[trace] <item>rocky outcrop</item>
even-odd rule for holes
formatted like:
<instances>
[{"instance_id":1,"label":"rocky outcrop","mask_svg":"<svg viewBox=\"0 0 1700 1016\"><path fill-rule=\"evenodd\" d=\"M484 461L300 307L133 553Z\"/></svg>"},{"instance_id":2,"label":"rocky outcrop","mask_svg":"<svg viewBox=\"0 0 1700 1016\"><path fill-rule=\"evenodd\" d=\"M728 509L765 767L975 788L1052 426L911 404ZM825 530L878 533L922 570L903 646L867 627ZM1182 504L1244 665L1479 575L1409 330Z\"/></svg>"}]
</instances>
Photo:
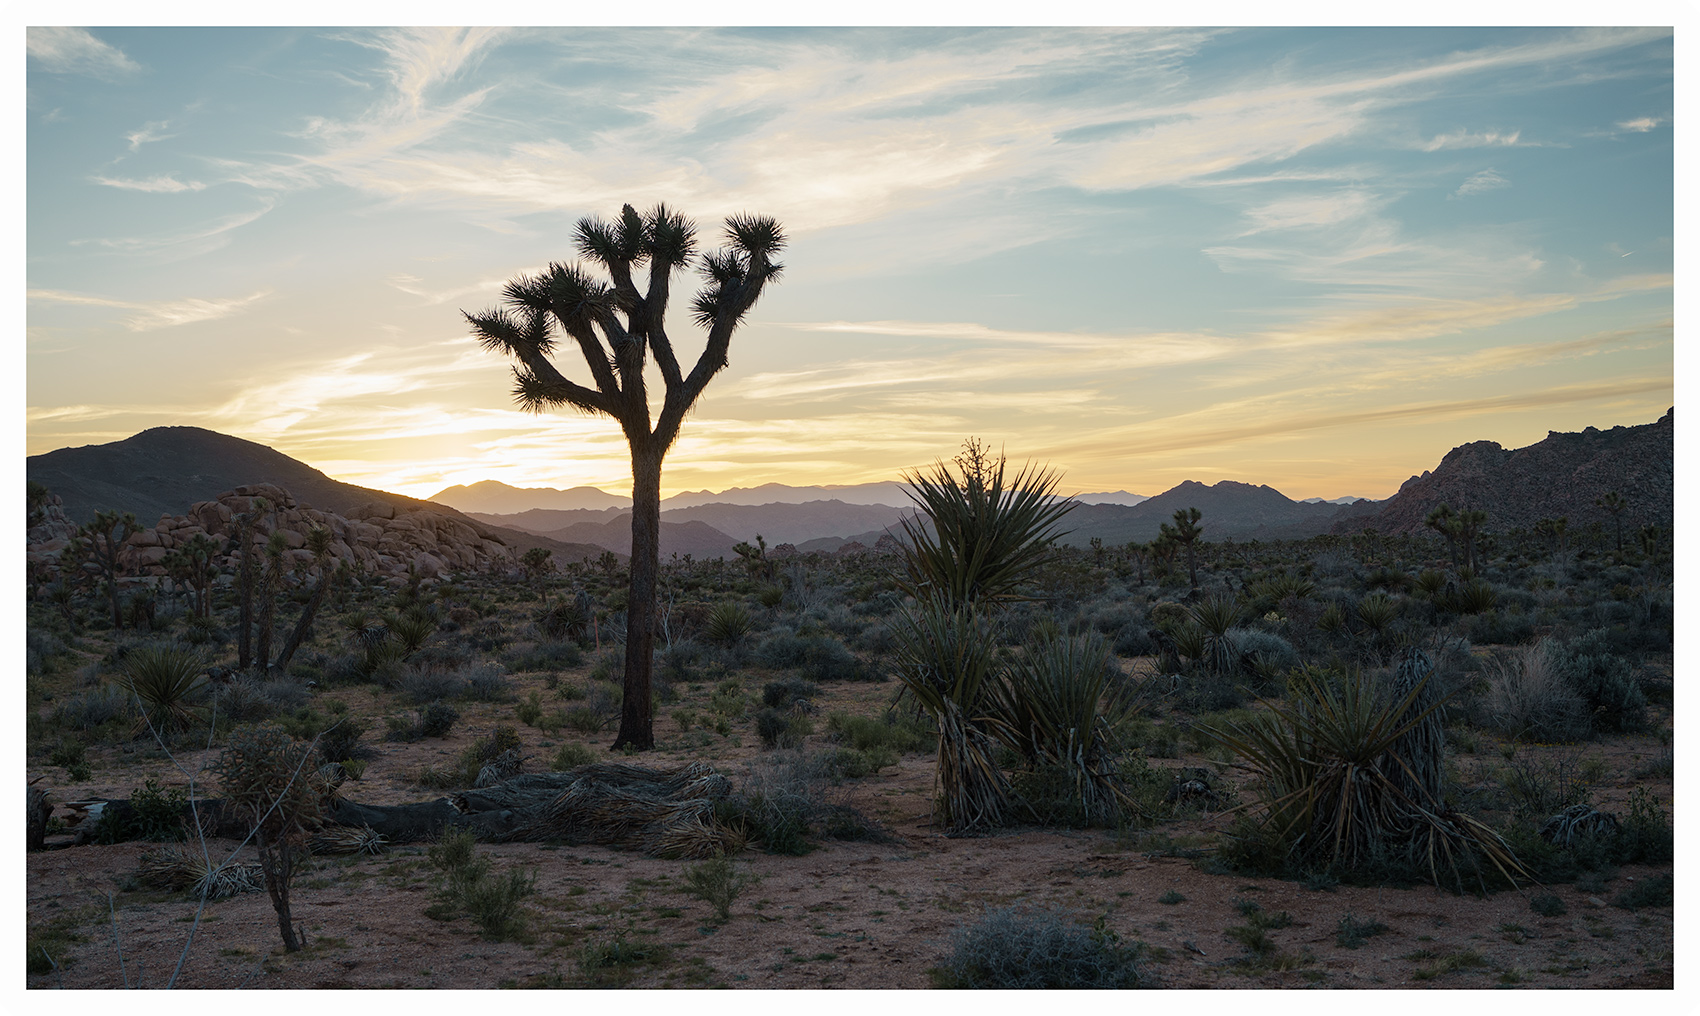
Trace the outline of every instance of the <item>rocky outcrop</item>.
<instances>
[{"instance_id":1,"label":"rocky outcrop","mask_svg":"<svg viewBox=\"0 0 1700 1016\"><path fill-rule=\"evenodd\" d=\"M358 505L341 514L317 510L274 484L253 484L238 487L211 500L196 502L185 515L163 515L155 525L130 535L120 554L120 564L130 576L162 576L165 556L198 535L205 535L219 547L216 561L227 574L239 564L235 515L254 511L260 498L270 507L255 524L251 540L257 552L265 547L274 529L282 533L289 557L299 566L309 565L314 557L307 547L307 532L322 527L331 533L330 555L360 571L383 578L401 578L410 571L431 580L455 571L482 571L513 566L515 550L481 533L462 519L436 511L381 502ZM30 560L52 563L66 545L68 534L59 535L56 521L30 529Z\"/></svg>"},{"instance_id":2,"label":"rocky outcrop","mask_svg":"<svg viewBox=\"0 0 1700 1016\"><path fill-rule=\"evenodd\" d=\"M1370 527L1387 534L1423 534L1428 513L1443 503L1455 508L1486 510L1489 530L1530 529L1539 519L1565 517L1574 530L1598 521L1611 529L1615 520L1596 502L1611 490L1623 495L1628 505L1620 520L1626 533L1646 524L1671 525L1674 518L1674 426L1672 409L1655 423L1602 430L1590 427L1579 433L1550 432L1544 441L1511 451L1492 441L1476 441L1452 449L1433 470L1412 477L1374 513L1338 518L1332 531L1351 534Z\"/></svg>"}]
</instances>

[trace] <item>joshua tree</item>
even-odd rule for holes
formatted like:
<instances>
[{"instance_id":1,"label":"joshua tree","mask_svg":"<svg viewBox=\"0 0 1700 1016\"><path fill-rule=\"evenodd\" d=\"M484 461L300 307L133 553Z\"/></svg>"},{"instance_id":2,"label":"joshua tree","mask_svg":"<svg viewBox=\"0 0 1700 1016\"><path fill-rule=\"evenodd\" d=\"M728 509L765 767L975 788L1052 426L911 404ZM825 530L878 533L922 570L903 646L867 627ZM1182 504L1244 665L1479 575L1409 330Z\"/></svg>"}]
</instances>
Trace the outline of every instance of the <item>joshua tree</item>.
<instances>
[{"instance_id":1,"label":"joshua tree","mask_svg":"<svg viewBox=\"0 0 1700 1016\"><path fill-rule=\"evenodd\" d=\"M1603 508L1610 514L1615 524L1616 532L1616 552L1621 555L1623 549L1622 536L1622 513L1628 508L1628 500L1615 490L1602 495L1596 502L1596 506Z\"/></svg>"},{"instance_id":2,"label":"joshua tree","mask_svg":"<svg viewBox=\"0 0 1700 1016\"><path fill-rule=\"evenodd\" d=\"M91 569L103 581L109 598L114 628L123 629L123 618L117 583L120 566L118 560L119 551L125 542L141 528L133 513L120 513L114 511L97 511L93 523L78 528L75 541L69 551L70 560L83 559L85 570Z\"/></svg>"},{"instance_id":3,"label":"joshua tree","mask_svg":"<svg viewBox=\"0 0 1700 1016\"><path fill-rule=\"evenodd\" d=\"M551 559L553 551L549 548L535 547L526 551L520 558L521 567L526 576L536 583L539 600L545 600L545 585L547 572L554 568Z\"/></svg>"},{"instance_id":4,"label":"joshua tree","mask_svg":"<svg viewBox=\"0 0 1700 1016\"><path fill-rule=\"evenodd\" d=\"M331 586L342 573L341 569L333 568L330 548L332 539L330 531L322 527L316 526L308 530L306 538L307 549L314 555L314 564L318 571L318 582L311 593L295 626L286 640L278 655L275 666L280 671L286 670L293 656L306 636Z\"/></svg>"},{"instance_id":5,"label":"joshua tree","mask_svg":"<svg viewBox=\"0 0 1700 1016\"><path fill-rule=\"evenodd\" d=\"M576 242L580 255L604 269L612 284L605 284L577 265L550 264L541 274L516 277L504 288L505 307L465 317L484 348L514 357L514 397L523 408L534 411L565 406L618 420L630 449L633 478L632 541L622 718L614 746L653 747L650 691L659 551L660 478L663 461L684 419L715 373L725 367L732 334L782 267L772 259L787 243L780 225L772 218L736 214L725 221L726 250L697 254L694 224L662 204L642 216L627 204L614 223L588 216L577 223ZM672 273L695 263L706 282L691 305L693 320L708 331L704 348L690 374L684 374L664 326ZM594 381L594 388L576 384L561 373L550 359L562 334L576 344ZM653 422L643 369L651 353L665 386L658 417ZM639 292L632 271L648 262L648 292Z\"/></svg>"},{"instance_id":6,"label":"joshua tree","mask_svg":"<svg viewBox=\"0 0 1700 1016\"><path fill-rule=\"evenodd\" d=\"M1174 543L1184 546L1187 554L1191 587L1196 589L1198 585L1197 574L1197 560L1195 543L1202 534L1202 527L1198 525L1202 515L1198 508L1177 509L1174 515L1174 526L1164 523L1160 525L1160 534Z\"/></svg>"}]
</instances>

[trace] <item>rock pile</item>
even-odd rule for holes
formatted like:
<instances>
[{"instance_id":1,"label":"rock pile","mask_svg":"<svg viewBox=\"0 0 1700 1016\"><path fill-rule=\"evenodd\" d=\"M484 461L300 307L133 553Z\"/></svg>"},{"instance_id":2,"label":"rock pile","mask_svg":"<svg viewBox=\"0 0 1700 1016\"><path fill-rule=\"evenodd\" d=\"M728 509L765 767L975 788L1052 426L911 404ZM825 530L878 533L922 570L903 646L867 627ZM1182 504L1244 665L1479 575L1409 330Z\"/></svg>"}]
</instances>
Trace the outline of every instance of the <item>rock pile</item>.
<instances>
[{"instance_id":1,"label":"rock pile","mask_svg":"<svg viewBox=\"0 0 1700 1016\"><path fill-rule=\"evenodd\" d=\"M452 571L481 571L512 566L516 556L511 548L455 517L426 509L398 508L390 503L376 502L356 507L344 515L316 510L273 484L243 485L210 501L196 502L185 516L162 516L156 525L132 534L120 553L120 564L130 576L164 576L163 561L169 552L201 534L218 544L217 565L228 572L237 566L235 515L256 511L256 500L263 499L269 509L258 515L251 538L257 552L264 548L274 529L281 531L296 567L310 566L314 555L306 548L308 531L319 526L331 532L330 554L361 571L384 578L401 578L412 568L422 578L434 578ZM50 503L47 522L30 529L29 560L52 563L65 548L74 529Z\"/></svg>"}]
</instances>

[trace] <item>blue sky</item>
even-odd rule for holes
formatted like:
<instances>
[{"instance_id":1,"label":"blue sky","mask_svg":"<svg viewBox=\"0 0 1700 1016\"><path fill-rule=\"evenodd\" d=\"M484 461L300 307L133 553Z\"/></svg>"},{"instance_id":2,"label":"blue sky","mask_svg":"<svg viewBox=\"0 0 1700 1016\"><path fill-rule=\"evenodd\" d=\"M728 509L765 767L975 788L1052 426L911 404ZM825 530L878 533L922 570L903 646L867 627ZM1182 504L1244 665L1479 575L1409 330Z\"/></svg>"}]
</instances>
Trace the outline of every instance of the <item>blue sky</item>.
<instances>
[{"instance_id":1,"label":"blue sky","mask_svg":"<svg viewBox=\"0 0 1700 1016\"><path fill-rule=\"evenodd\" d=\"M346 480L423 497L451 483L629 487L624 443L612 421L515 409L505 362L476 348L459 313L493 307L506 279L573 256L573 222L663 200L693 216L709 246L727 213L774 214L792 235L784 278L756 307L668 460L663 490L879 480L951 453L970 434L1064 470L1068 489L1157 492L1185 479L1267 482L1291 496L1387 496L1458 443L1485 438L1518 447L1558 430L1650 422L1674 402L1672 33L1664 29L427 29L30 29L27 71L27 451L117 440L150 426L188 423L263 442ZM682 294L669 331L695 357Z\"/></svg>"}]
</instances>

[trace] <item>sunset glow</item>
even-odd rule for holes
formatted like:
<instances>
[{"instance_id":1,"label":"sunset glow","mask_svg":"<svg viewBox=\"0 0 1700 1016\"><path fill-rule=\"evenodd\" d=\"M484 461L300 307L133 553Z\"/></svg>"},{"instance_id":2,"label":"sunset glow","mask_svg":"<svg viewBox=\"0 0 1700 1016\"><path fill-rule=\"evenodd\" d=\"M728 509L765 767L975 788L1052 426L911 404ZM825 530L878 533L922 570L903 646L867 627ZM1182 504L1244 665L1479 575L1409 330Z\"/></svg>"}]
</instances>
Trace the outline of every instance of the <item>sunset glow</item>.
<instances>
[{"instance_id":1,"label":"sunset glow","mask_svg":"<svg viewBox=\"0 0 1700 1016\"><path fill-rule=\"evenodd\" d=\"M1066 490L1159 492L1183 480L1269 483L1290 497L1386 496L1466 440L1526 446L1553 431L1651 422L1674 403L1672 32L1665 29L484 29L29 29L27 452L118 440L153 425L195 425L264 443L346 481L416 496L475 481L629 491L629 456L616 423L569 412L532 416L514 406L508 364L471 340L461 313L494 307L507 279L574 256L574 221L664 201L696 219L701 247L717 246L722 217L742 210L777 216L791 236L784 276L752 312L668 458L663 490L875 481L953 453L969 434L1063 471ZM678 277L668 332L692 361L701 343L687 313L696 278ZM556 363L583 383L589 374L567 349Z\"/></svg>"}]
</instances>

